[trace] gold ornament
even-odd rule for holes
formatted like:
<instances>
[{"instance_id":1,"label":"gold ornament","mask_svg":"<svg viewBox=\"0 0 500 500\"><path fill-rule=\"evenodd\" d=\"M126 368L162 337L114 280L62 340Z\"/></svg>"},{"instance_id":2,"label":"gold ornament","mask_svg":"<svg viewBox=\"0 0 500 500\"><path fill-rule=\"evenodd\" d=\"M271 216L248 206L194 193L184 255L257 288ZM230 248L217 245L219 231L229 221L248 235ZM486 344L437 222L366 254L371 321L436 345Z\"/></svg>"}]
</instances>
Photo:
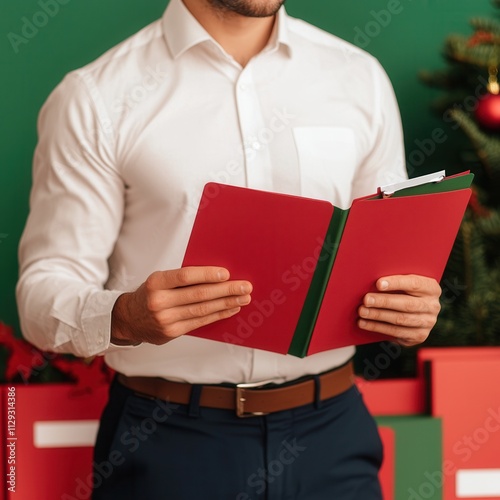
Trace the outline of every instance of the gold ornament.
<instances>
[{"instance_id":1,"label":"gold ornament","mask_svg":"<svg viewBox=\"0 0 500 500\"><path fill-rule=\"evenodd\" d=\"M487 87L488 92L491 94L496 95L500 94L500 85L498 81L498 67L497 65L493 65L489 67L489 77Z\"/></svg>"}]
</instances>

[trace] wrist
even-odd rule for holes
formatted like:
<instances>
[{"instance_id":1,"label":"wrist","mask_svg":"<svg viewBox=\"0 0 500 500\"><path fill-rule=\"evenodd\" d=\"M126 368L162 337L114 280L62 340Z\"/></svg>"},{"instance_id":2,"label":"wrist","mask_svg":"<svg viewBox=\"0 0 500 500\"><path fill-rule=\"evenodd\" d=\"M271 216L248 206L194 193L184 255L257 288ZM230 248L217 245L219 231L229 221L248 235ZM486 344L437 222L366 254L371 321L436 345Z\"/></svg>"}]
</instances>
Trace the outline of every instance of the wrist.
<instances>
[{"instance_id":1,"label":"wrist","mask_svg":"<svg viewBox=\"0 0 500 500\"><path fill-rule=\"evenodd\" d=\"M129 313L128 315L129 309L128 304L131 293L125 293L120 295L116 301L112 310L111 318L110 339L111 344L118 346L136 346L142 343L134 338L130 331L130 323L128 319Z\"/></svg>"}]
</instances>

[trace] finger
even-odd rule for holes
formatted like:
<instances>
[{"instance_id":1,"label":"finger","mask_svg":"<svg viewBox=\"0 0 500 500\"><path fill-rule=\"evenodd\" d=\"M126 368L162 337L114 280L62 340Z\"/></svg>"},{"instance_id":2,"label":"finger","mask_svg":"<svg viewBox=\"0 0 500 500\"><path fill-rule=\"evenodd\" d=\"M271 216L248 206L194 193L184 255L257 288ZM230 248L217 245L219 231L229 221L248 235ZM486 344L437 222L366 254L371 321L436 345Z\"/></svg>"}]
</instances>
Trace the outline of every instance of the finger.
<instances>
[{"instance_id":1,"label":"finger","mask_svg":"<svg viewBox=\"0 0 500 500\"><path fill-rule=\"evenodd\" d=\"M153 273L146 279L146 288L150 290L170 289L204 283L215 283L227 281L230 276L229 272L226 268L211 266L192 266L173 270L159 271Z\"/></svg>"},{"instance_id":2,"label":"finger","mask_svg":"<svg viewBox=\"0 0 500 500\"><path fill-rule=\"evenodd\" d=\"M386 309L396 311L411 313L425 313L438 314L440 310L440 305L438 297L428 298L418 297L406 294L368 293L363 299L363 305L367 308L371 308Z\"/></svg>"},{"instance_id":3,"label":"finger","mask_svg":"<svg viewBox=\"0 0 500 500\"><path fill-rule=\"evenodd\" d=\"M147 306L150 311L155 312L174 307L202 303L209 301L226 297L241 296L249 295L252 291L252 285L246 281L231 281L227 282L189 286L166 290L156 290L149 293Z\"/></svg>"},{"instance_id":4,"label":"finger","mask_svg":"<svg viewBox=\"0 0 500 500\"><path fill-rule=\"evenodd\" d=\"M386 292L391 291L403 291L415 296L421 296L428 295L440 297L441 292L441 288L435 279L417 275L392 275L394 276L383 277L377 280L376 286L378 290Z\"/></svg>"},{"instance_id":5,"label":"finger","mask_svg":"<svg viewBox=\"0 0 500 500\"><path fill-rule=\"evenodd\" d=\"M358 311L360 318L367 320L386 323L393 325L402 327L415 328L432 329L436 322L436 315L432 314L407 313L399 311L373 308L368 308L361 306Z\"/></svg>"},{"instance_id":6,"label":"finger","mask_svg":"<svg viewBox=\"0 0 500 500\"><path fill-rule=\"evenodd\" d=\"M239 313L241 308L237 308L219 311L212 314L177 322L173 324L169 325L164 328L164 333L168 338L173 339L204 326L233 316Z\"/></svg>"},{"instance_id":7,"label":"finger","mask_svg":"<svg viewBox=\"0 0 500 500\"><path fill-rule=\"evenodd\" d=\"M427 338L430 332L429 329L404 327L382 322L360 319L358 321L358 325L361 329L390 336L393 337L394 341L405 346L411 346L423 343Z\"/></svg>"},{"instance_id":8,"label":"finger","mask_svg":"<svg viewBox=\"0 0 500 500\"><path fill-rule=\"evenodd\" d=\"M248 305L251 301L250 295L227 297L220 299L191 304L171 308L160 311L157 315L157 320L162 324L166 325L187 320L195 319L213 315L215 313L238 308Z\"/></svg>"}]
</instances>

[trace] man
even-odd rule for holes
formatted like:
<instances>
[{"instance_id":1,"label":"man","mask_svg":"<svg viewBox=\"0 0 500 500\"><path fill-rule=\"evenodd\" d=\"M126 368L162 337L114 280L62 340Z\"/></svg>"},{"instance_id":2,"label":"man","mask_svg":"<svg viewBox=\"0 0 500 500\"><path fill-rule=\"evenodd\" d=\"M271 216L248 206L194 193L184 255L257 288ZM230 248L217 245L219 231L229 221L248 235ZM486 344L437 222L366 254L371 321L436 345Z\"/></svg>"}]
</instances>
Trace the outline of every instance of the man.
<instances>
[{"instance_id":1,"label":"man","mask_svg":"<svg viewBox=\"0 0 500 500\"><path fill-rule=\"evenodd\" d=\"M368 500L382 498L377 478L382 449L375 425L352 384L352 347L325 352L303 359L219 343L183 335L199 327L236 314L251 301L252 283L230 279L230 270L212 266L179 269L204 183L213 180L249 187L325 199L347 207L353 198L374 192L377 186L406 176L398 109L387 77L373 57L301 21L287 17L280 0L172 0L163 17L84 68L69 74L50 96L40 115L30 214L20 247L21 274L18 286L18 300L24 335L40 348L82 356L105 355L107 363L119 373L111 389L96 446L94 499L245 499L256 498L345 499ZM434 280L417 276L388 276L377 281L378 293L367 294L359 311L361 329L389 334L402 345L413 345L425 340L438 317L440 288ZM238 404L252 405L250 419L238 416ZM237 384L265 383L265 387L235 389Z\"/></svg>"}]
</instances>

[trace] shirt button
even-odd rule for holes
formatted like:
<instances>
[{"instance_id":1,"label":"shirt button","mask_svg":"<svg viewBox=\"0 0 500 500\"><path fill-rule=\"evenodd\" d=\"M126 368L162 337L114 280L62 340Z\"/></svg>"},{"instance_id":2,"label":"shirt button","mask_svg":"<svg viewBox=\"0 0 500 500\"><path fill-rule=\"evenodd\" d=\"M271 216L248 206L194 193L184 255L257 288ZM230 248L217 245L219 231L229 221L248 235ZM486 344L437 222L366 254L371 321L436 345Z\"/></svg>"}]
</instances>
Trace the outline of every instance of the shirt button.
<instances>
[{"instance_id":1,"label":"shirt button","mask_svg":"<svg viewBox=\"0 0 500 500\"><path fill-rule=\"evenodd\" d=\"M261 146L260 142L256 141L252 143L251 146L254 150L260 150L262 146Z\"/></svg>"},{"instance_id":2,"label":"shirt button","mask_svg":"<svg viewBox=\"0 0 500 500\"><path fill-rule=\"evenodd\" d=\"M242 91L243 91L247 90L248 86L244 83L240 83L239 85L239 89Z\"/></svg>"}]
</instances>

